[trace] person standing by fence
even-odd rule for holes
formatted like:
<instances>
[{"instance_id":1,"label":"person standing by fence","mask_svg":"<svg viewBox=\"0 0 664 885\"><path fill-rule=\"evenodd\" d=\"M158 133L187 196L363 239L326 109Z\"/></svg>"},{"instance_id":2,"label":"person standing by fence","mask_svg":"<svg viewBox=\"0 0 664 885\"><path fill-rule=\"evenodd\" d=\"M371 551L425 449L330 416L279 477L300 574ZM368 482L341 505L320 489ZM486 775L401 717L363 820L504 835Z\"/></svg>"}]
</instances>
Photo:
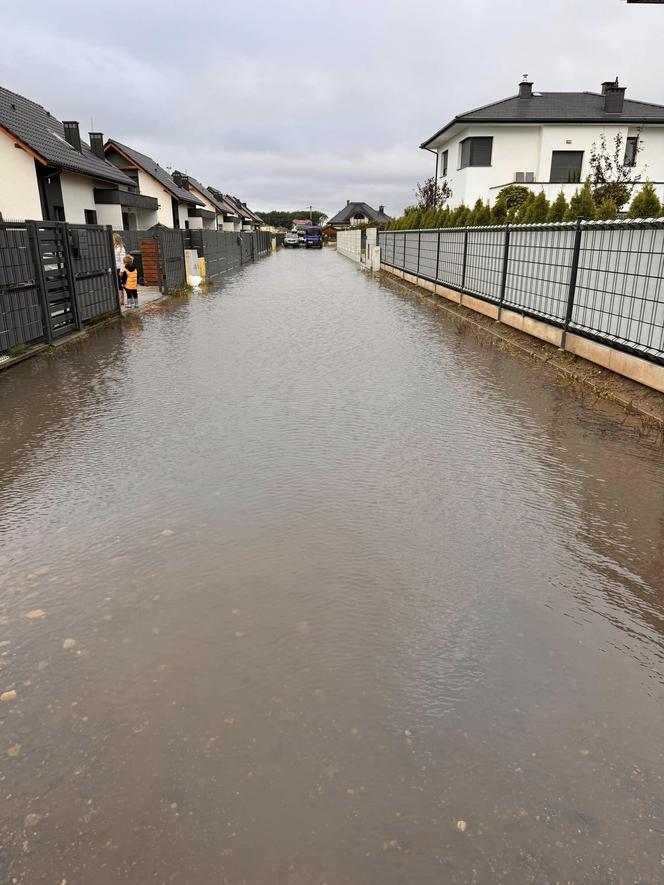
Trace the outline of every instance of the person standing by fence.
<instances>
[{"instance_id":1,"label":"person standing by fence","mask_svg":"<svg viewBox=\"0 0 664 885\"><path fill-rule=\"evenodd\" d=\"M134 264L132 255L129 254L124 256L123 263L124 267L120 279L128 300L128 306L138 308L138 293L137 289L138 281L138 270Z\"/></svg>"},{"instance_id":2,"label":"person standing by fence","mask_svg":"<svg viewBox=\"0 0 664 885\"><path fill-rule=\"evenodd\" d=\"M121 281L121 276L124 270L124 259L127 254L124 243L119 234L113 232L113 241L115 256L115 260L118 282L119 295L120 305L124 304L124 293Z\"/></svg>"}]
</instances>

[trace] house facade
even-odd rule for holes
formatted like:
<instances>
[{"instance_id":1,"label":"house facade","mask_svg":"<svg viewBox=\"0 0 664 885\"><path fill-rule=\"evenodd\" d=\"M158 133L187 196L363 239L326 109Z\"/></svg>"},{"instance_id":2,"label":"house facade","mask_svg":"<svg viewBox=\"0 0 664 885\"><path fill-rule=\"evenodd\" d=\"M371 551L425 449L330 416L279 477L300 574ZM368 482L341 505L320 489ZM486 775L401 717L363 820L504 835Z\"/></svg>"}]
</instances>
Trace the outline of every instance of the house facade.
<instances>
[{"instance_id":1,"label":"house facade","mask_svg":"<svg viewBox=\"0 0 664 885\"><path fill-rule=\"evenodd\" d=\"M613 81L603 82L600 93L534 92L532 83L523 79L517 95L457 116L420 146L436 155L436 175L439 186L445 181L452 190L449 206L472 205L478 198L493 203L501 188L514 183L522 184L535 192L545 191L548 200L553 200L561 190L570 198L589 174L591 152L604 135L609 155L614 153L616 135L620 134L622 159L628 165L634 165L634 173L653 182L660 198L664 196L664 106L624 98L626 89Z\"/></svg>"},{"instance_id":2,"label":"house facade","mask_svg":"<svg viewBox=\"0 0 664 885\"><path fill-rule=\"evenodd\" d=\"M135 188L132 180L105 159L101 133L90 133L90 144L81 139L78 121L61 122L42 106L4 88L0 88L0 215L5 220L35 220L66 221L71 223L110 224L120 215L107 212L108 205L98 195L110 192L129 195Z\"/></svg>"},{"instance_id":3,"label":"house facade","mask_svg":"<svg viewBox=\"0 0 664 885\"><path fill-rule=\"evenodd\" d=\"M150 209L143 206L122 207L121 222L117 229L135 229L144 230L158 224L171 228L190 228L189 208L200 207L200 202L194 194L178 185L170 174L150 157L128 146L113 139L109 139L104 146L104 153L107 160L129 178L140 196L150 198Z\"/></svg>"},{"instance_id":4,"label":"house facade","mask_svg":"<svg viewBox=\"0 0 664 885\"><path fill-rule=\"evenodd\" d=\"M334 228L334 230L343 230L347 229L371 222L380 223L384 223L390 221L390 216L385 214L383 205L379 206L378 210L363 202L353 202L348 200L346 206L326 222L326 227Z\"/></svg>"}]
</instances>

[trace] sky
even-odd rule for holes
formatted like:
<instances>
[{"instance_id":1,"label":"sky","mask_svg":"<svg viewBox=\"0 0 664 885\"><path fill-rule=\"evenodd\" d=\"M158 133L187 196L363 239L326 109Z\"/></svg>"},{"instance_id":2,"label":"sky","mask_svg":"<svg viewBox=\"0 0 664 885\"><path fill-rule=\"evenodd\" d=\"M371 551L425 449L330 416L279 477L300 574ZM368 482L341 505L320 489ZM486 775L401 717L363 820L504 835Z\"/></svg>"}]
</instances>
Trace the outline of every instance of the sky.
<instances>
[{"instance_id":1,"label":"sky","mask_svg":"<svg viewBox=\"0 0 664 885\"><path fill-rule=\"evenodd\" d=\"M600 91L600 82L619 76L628 97L664 104L663 5L629 5L623 0L340 0L199 0L195 3L135 1L117 6L94 0L35 0L3 3L0 84L47 107L57 118L80 121L82 133L101 131L150 155L165 167L176 168L241 199L257 210L316 208L332 215L349 201L363 201L395 215L414 201L415 184L434 173L435 157L417 147L458 113L513 95L523 74L528 73L538 91Z\"/></svg>"}]
</instances>

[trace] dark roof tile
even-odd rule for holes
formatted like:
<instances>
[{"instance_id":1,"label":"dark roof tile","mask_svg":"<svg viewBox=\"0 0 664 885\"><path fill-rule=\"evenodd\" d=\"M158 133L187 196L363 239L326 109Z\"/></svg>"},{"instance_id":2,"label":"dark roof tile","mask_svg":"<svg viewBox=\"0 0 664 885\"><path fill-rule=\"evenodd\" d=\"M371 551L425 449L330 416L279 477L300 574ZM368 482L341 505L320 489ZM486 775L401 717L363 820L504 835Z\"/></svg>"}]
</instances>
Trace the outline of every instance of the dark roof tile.
<instances>
[{"instance_id":1,"label":"dark roof tile","mask_svg":"<svg viewBox=\"0 0 664 885\"><path fill-rule=\"evenodd\" d=\"M82 153L80 153L65 140L63 124L49 113L43 106L0 86L0 125L8 131L51 165L62 169L100 179L127 185L135 183L110 163L99 158L82 139Z\"/></svg>"},{"instance_id":2,"label":"dark roof tile","mask_svg":"<svg viewBox=\"0 0 664 885\"><path fill-rule=\"evenodd\" d=\"M114 146L144 171L155 179L167 190L180 201L198 205L202 205L198 199L188 191L178 186L170 175L150 157L114 139L109 139L105 144Z\"/></svg>"},{"instance_id":3,"label":"dark roof tile","mask_svg":"<svg viewBox=\"0 0 664 885\"><path fill-rule=\"evenodd\" d=\"M390 220L390 216L380 212L363 202L351 202L333 217L326 222L326 225L343 224L348 223L353 215L360 212L372 221L379 223L384 223Z\"/></svg>"}]
</instances>

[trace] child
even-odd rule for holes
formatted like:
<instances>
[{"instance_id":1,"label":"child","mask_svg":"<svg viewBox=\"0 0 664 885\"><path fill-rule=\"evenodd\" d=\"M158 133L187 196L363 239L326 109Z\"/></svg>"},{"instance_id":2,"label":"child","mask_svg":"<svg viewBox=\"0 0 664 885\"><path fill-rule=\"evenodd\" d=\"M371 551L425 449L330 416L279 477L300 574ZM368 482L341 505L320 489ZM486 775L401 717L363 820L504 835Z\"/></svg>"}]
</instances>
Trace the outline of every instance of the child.
<instances>
[{"instance_id":1,"label":"child","mask_svg":"<svg viewBox=\"0 0 664 885\"><path fill-rule=\"evenodd\" d=\"M128 306L138 308L138 294L137 290L138 278L138 272L133 262L133 257L130 255L125 255L123 259L124 269L121 274L121 283L127 296Z\"/></svg>"}]
</instances>

